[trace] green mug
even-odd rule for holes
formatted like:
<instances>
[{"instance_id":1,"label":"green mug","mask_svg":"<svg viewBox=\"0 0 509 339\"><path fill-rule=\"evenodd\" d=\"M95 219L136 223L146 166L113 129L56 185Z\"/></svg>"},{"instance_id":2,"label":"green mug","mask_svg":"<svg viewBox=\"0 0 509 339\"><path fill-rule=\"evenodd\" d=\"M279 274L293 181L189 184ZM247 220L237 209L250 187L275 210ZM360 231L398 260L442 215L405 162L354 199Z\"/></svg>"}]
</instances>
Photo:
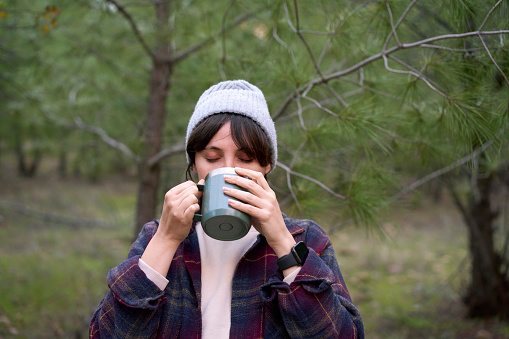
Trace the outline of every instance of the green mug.
<instances>
[{"instance_id":1,"label":"green mug","mask_svg":"<svg viewBox=\"0 0 509 339\"><path fill-rule=\"evenodd\" d=\"M226 183L224 179L224 175L237 175L234 168L226 167L216 169L208 173L205 179L205 184L198 184L199 191L203 191L200 214L195 214L193 221L201 221L204 232L209 236L218 240L227 241L237 240L243 237L248 233L251 226L251 219L250 215L230 207L228 203L230 199L239 200L224 194L223 187L246 190L236 185Z\"/></svg>"}]
</instances>

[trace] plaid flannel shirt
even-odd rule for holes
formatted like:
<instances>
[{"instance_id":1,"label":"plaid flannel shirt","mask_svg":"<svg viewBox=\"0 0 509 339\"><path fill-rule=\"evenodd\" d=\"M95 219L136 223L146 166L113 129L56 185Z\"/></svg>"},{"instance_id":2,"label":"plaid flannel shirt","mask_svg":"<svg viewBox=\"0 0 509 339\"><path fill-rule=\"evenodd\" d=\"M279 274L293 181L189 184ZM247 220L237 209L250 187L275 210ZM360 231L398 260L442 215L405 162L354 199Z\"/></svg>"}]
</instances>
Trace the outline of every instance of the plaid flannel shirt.
<instances>
[{"instance_id":1,"label":"plaid flannel shirt","mask_svg":"<svg viewBox=\"0 0 509 339\"><path fill-rule=\"evenodd\" d=\"M340 271L330 239L322 229L312 221L295 219L284 216L285 223L297 242L304 241L310 250L306 261L293 283L289 285L283 281L283 276L276 263L277 256L262 235L238 263L233 280L232 289L230 338L364 338L364 329L360 314L353 304ZM180 245L174 257L167 275L169 282L165 290L161 291L139 268L138 260L157 229L157 221L147 223L130 250L128 259L110 271L107 279L110 290L97 308L90 325L90 338L201 338L201 304L200 253L197 235L193 227L189 235Z\"/></svg>"}]
</instances>

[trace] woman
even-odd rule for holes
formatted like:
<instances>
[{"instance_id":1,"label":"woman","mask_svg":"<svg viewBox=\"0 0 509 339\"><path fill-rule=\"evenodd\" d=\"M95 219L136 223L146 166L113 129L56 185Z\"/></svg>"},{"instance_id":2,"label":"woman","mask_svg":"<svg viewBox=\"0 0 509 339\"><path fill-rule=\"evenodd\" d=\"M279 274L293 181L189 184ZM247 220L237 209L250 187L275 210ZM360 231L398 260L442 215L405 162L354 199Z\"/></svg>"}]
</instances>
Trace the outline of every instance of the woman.
<instances>
[{"instance_id":1,"label":"woman","mask_svg":"<svg viewBox=\"0 0 509 339\"><path fill-rule=\"evenodd\" d=\"M166 192L161 218L146 224L131 249L127 260L111 270L108 275L109 292L99 305L91 321L90 338L116 337L127 338L149 337L171 338L365 338L361 316L352 303L337 263L332 245L326 233L312 221L292 219L281 213L275 194L264 177L275 167L277 160L277 143L275 129L263 94L258 88L243 80L221 82L204 92L198 101L189 123L186 138L188 173L195 172L201 184L210 171L223 167L234 167L238 176L225 176L226 182L240 186L246 190L223 188L226 195L236 198L229 201L230 206L250 215L253 224L248 234L237 241L219 241L206 235L200 223L193 223L193 216L200 209L199 200L201 193L194 181L187 181Z\"/></svg>"}]
</instances>

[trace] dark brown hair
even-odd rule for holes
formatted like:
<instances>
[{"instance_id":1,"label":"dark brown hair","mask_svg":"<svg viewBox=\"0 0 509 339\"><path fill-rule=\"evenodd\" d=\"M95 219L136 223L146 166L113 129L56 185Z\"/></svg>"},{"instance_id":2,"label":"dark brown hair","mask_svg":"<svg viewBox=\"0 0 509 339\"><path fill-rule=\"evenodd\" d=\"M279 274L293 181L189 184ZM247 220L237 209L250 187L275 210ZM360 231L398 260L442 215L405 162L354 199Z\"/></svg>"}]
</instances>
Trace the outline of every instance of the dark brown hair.
<instances>
[{"instance_id":1,"label":"dark brown hair","mask_svg":"<svg viewBox=\"0 0 509 339\"><path fill-rule=\"evenodd\" d=\"M255 158L263 168L271 163L271 156L272 150L268 136L258 124L250 118L243 115L230 113L219 113L210 116L199 123L191 133L188 139L186 151L189 158L189 164L186 173L188 179L192 178L191 174L195 161L195 153L203 150L214 136L224 124L230 121L231 136L236 145L246 153L250 157Z\"/></svg>"}]
</instances>

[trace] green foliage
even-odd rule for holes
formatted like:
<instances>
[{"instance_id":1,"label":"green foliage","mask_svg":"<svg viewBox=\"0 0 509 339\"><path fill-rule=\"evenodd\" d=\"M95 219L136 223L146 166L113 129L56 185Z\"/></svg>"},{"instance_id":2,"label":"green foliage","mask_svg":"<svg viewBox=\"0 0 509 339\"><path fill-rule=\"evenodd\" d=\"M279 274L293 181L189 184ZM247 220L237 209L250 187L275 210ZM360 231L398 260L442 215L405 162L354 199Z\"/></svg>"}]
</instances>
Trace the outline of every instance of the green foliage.
<instances>
[{"instance_id":1,"label":"green foliage","mask_svg":"<svg viewBox=\"0 0 509 339\"><path fill-rule=\"evenodd\" d=\"M201 92L221 80L243 78L262 88L278 129L280 165L269 177L286 214L317 220L326 230L335 230L348 222L381 227L381 220L402 190L424 177L452 165L449 174L461 173L457 160L470 158L475 150L490 145L479 167L486 176L508 165L508 52L509 6L506 1L442 0L418 1L368 1L324 0L302 1L171 1L171 12L162 25L157 23L153 5L117 0L129 17L106 0L83 0L49 3L38 0L0 0L0 153L23 151L27 157L42 151L45 157L67 159L69 169L79 177L100 181L102 177L135 172L138 167L133 157L144 158L144 134L154 45L161 39L168 41L175 56L200 46L172 65L162 148L183 144L188 119ZM16 267L27 266L37 280L48 282L43 290L32 280L3 300L1 307L20 328L33 321L17 308L26 293L29 297L27 311L42 309L72 323L78 318L64 313L60 304L70 301L78 305L90 292L77 289L78 281L85 280L94 297L105 292L89 283L103 278L106 271L103 255L108 266L119 260L108 257L99 236L121 237L115 230L97 232L98 238L82 229L73 234L59 229L60 237L29 228L35 238L32 243L45 250L41 259L32 251L0 259L3 282L28 279ZM366 313L388 314L397 324L407 327L424 328L430 324L405 316L416 304L393 290L402 280L390 280L390 270L378 272L368 263L359 266L375 278L384 277L374 289L379 304L366 305ZM183 153L163 160L162 191L183 180ZM115 211L117 204L134 208L134 199L97 199ZM41 208L71 208L68 200L40 199L48 203ZM105 135L134 154L129 156L105 142ZM117 212L122 225L132 225L127 212ZM65 273L78 264L84 270L69 278ZM99 244L91 250L79 246L82 239ZM420 275L414 281L423 281L426 290L431 282ZM467 173L476 169L472 160L466 164ZM30 224L26 219L19 225L10 225L10 230ZM53 296L59 302L44 308ZM416 240L408 251L415 251L420 243ZM434 302L433 292L421 296ZM4 228L0 237L11 239ZM365 281L358 276L358 286L363 287ZM79 215L90 211L72 210Z\"/></svg>"},{"instance_id":2,"label":"green foliage","mask_svg":"<svg viewBox=\"0 0 509 339\"><path fill-rule=\"evenodd\" d=\"M107 145L97 131L124 145L137 157L144 157L144 128L149 94L151 59L145 48L152 49L158 39L169 40L175 56L197 45L202 46L172 65L163 146L171 147L182 143L188 119L200 94L209 86L223 79L244 78L258 85L265 93L278 130L281 162L296 172L315 179L346 199L338 198L301 176L287 174L281 167L270 176L288 210L309 213L309 218L320 218L324 210L335 210L336 215L363 223L376 223L377 214L388 206L390 199L408 183L466 156L484 143L493 143L495 150L502 150L507 140L502 128L507 125L507 81L499 72L508 70L507 33L436 39L409 47L412 43L448 34L463 34L483 27L483 31L508 30L506 2L496 5L487 1L420 1L410 7L410 1L379 1L361 2L320 0L312 1L220 1L197 3L188 1L172 3L170 16L163 27L158 26L153 7L126 1L117 1L130 18L108 1L84 0L54 4L26 1L3 1L0 19L1 65L1 144L11 150L18 141L27 151L38 147L48 156L66 154L73 172L94 179L119 170L133 172L137 168L134 160ZM182 154L165 161L163 167L169 171L185 158ZM166 185L176 184L183 176L172 172Z\"/></svg>"}]
</instances>

